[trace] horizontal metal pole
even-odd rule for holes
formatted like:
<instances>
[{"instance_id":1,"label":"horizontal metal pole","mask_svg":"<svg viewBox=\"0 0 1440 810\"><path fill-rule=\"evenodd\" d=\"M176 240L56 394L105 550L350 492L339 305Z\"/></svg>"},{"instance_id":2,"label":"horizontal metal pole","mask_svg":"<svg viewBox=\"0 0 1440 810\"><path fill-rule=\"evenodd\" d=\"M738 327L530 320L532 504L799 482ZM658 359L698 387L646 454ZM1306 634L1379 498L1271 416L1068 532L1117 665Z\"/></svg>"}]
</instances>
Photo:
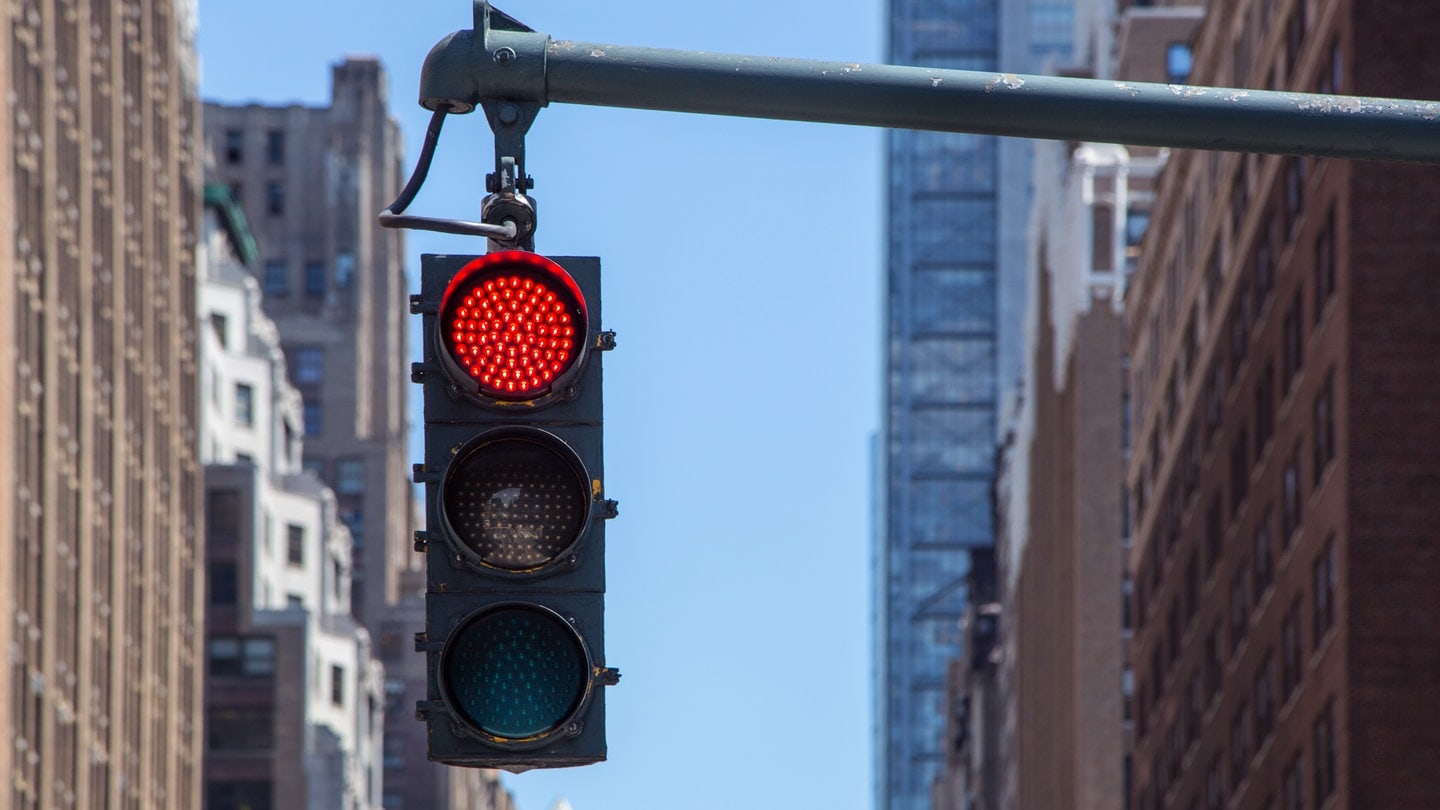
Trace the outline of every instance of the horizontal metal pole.
<instances>
[{"instance_id":1,"label":"horizontal metal pole","mask_svg":"<svg viewBox=\"0 0 1440 810\"><path fill-rule=\"evenodd\" d=\"M463 111L485 98L564 103L899 128L1164 147L1440 163L1440 102L1351 97L778 58L561 41L533 32L489 31L488 42L464 30L435 46L422 74L421 103L431 108L444 101Z\"/></svg>"}]
</instances>

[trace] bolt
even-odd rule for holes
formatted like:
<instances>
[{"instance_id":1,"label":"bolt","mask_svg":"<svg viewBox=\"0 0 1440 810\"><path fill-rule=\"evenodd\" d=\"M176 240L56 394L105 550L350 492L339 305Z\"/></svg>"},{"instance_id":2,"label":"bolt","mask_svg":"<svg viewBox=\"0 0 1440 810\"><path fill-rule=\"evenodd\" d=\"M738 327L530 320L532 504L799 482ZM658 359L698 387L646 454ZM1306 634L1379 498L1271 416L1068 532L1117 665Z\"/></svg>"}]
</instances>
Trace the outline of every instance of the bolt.
<instances>
[{"instance_id":1,"label":"bolt","mask_svg":"<svg viewBox=\"0 0 1440 810\"><path fill-rule=\"evenodd\" d=\"M498 113L498 117L501 122L506 125L513 125L519 118L519 110L514 104L504 103L499 106Z\"/></svg>"},{"instance_id":2,"label":"bolt","mask_svg":"<svg viewBox=\"0 0 1440 810\"><path fill-rule=\"evenodd\" d=\"M517 54L511 47L503 47L496 50L493 55L495 62L503 66L507 66L515 61Z\"/></svg>"}]
</instances>

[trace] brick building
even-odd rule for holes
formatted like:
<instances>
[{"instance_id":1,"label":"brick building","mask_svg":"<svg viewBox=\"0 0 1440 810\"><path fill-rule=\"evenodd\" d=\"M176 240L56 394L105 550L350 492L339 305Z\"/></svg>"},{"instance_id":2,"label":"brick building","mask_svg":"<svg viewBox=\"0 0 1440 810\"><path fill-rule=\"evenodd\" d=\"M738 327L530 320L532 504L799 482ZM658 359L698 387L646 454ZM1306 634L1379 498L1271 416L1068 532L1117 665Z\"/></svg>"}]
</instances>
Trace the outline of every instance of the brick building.
<instances>
[{"instance_id":1,"label":"brick building","mask_svg":"<svg viewBox=\"0 0 1440 810\"><path fill-rule=\"evenodd\" d=\"M1127 306L1135 439L1126 477L1137 529L1130 565L1134 581L1133 808L1386 808L1432 808L1440 797L1440 595L1440 464L1432 450L1440 440L1440 322L1433 316L1440 286L1433 259L1440 247L1440 170L1399 165L1213 153L1175 153L1166 167ZM1426 0L1217 0L1194 42L1194 83L1372 96L1433 97L1440 84L1440 17Z\"/></svg>"}]
</instances>

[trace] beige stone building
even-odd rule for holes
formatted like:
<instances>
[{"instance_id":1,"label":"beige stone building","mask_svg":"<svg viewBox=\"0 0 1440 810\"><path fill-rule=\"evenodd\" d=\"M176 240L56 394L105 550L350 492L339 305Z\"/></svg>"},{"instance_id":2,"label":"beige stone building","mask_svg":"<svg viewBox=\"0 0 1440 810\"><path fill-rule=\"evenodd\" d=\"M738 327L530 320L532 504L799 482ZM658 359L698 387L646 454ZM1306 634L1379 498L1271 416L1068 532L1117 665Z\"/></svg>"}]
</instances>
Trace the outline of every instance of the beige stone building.
<instances>
[{"instance_id":1,"label":"beige stone building","mask_svg":"<svg viewBox=\"0 0 1440 810\"><path fill-rule=\"evenodd\" d=\"M382 805L388 810L443 807L506 810L510 801L493 772L454 768L427 762L425 725L415 719L415 701L425 695L426 660L414 650L414 634L423 629L424 557L412 550L416 516L410 473L408 397L411 393L407 331L410 325L404 232L379 228L375 216L395 199L404 182L403 147L399 125L389 114L387 76L377 59L352 56L333 67L331 102L326 106L205 105L206 160L211 180L227 185L244 210L259 253L254 272L263 295L265 312L277 327L291 382L303 398L304 467L332 488L340 516L353 538L351 599L354 613L368 630L386 669Z\"/></svg>"},{"instance_id":2,"label":"beige stone building","mask_svg":"<svg viewBox=\"0 0 1440 810\"><path fill-rule=\"evenodd\" d=\"M19 0L0 8L0 302L0 650L8 651L0 675L0 805L9 808L194 808L200 806L203 593L196 421L196 245L200 211L199 116L193 48L194 4L183 0Z\"/></svg>"}]
</instances>

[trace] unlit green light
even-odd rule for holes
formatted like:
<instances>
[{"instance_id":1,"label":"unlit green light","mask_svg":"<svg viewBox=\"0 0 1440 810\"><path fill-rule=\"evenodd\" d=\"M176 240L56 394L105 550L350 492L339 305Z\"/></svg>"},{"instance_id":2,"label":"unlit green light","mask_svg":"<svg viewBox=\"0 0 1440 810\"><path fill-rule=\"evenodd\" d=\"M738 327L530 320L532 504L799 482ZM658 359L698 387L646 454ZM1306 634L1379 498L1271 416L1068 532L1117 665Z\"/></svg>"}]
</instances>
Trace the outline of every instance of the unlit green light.
<instances>
[{"instance_id":1,"label":"unlit green light","mask_svg":"<svg viewBox=\"0 0 1440 810\"><path fill-rule=\"evenodd\" d=\"M585 695L589 667L583 646L566 621L548 611L524 606L507 606L479 614L457 629L448 645L442 671L454 706L469 725L501 739L520 740L543 735L564 725L579 706Z\"/></svg>"}]
</instances>

